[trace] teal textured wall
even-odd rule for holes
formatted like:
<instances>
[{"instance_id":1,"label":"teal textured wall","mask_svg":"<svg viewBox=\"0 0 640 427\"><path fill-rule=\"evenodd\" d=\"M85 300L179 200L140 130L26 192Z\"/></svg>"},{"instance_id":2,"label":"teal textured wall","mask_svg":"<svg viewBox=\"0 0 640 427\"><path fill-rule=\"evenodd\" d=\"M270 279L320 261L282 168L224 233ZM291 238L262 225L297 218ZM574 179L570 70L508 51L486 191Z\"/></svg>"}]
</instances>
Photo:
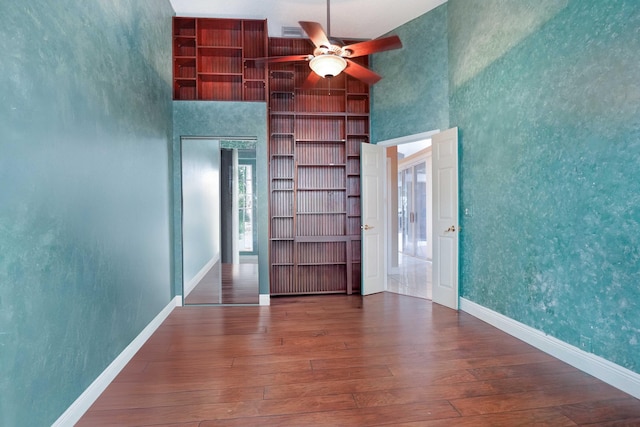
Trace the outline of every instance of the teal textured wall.
<instances>
[{"instance_id":1,"label":"teal textured wall","mask_svg":"<svg viewBox=\"0 0 640 427\"><path fill-rule=\"evenodd\" d=\"M540 0L532 3L515 0L450 0L446 4L393 31L403 37L405 48L394 61L384 62L382 54L375 57L375 69L386 78L374 88L372 128L377 140L438 128L459 126L461 209L470 208L471 216L461 216L460 254L461 296L578 347L582 336L591 339L592 352L633 371L640 372L640 198L640 3L635 0ZM420 58L403 58L414 55L411 45L442 45L442 31L446 35L448 47L447 67L449 100L429 116L450 118L447 127L441 118L426 128L416 128L415 122L424 124L423 86L419 82L429 70L429 59L418 49ZM434 17L446 18L446 29L433 33ZM400 87L396 93L382 84L391 80ZM416 83L416 94L411 94L411 83ZM390 102L407 105L389 108ZM407 66L418 62L422 67Z\"/></svg>"},{"instance_id":2,"label":"teal textured wall","mask_svg":"<svg viewBox=\"0 0 640 427\"><path fill-rule=\"evenodd\" d=\"M523 8L521 2L504 0L491 2L449 0L450 65L456 83L451 85L451 126L459 126L461 133L461 208L471 208L472 217L462 217L461 266L462 296L578 347L582 336L592 339L593 353L640 373L640 194L640 5L636 0L540 2ZM491 61L476 61L484 52L491 56Z\"/></svg>"},{"instance_id":3,"label":"teal textured wall","mask_svg":"<svg viewBox=\"0 0 640 427\"><path fill-rule=\"evenodd\" d=\"M136 336L171 300L168 148L171 140L171 7L168 0L134 0L83 2L67 0L1 1L0 12L3 22L0 32L0 153L0 426L43 426L52 424Z\"/></svg>"},{"instance_id":4,"label":"teal textured wall","mask_svg":"<svg viewBox=\"0 0 640 427\"><path fill-rule=\"evenodd\" d=\"M382 80L372 87L372 105L371 109L372 131L372 142L376 143L385 140L440 129L448 128L449 117L448 96L448 51L447 28L447 5L444 4L389 33L399 35L404 48L372 55L371 61L372 69L382 75Z\"/></svg>"},{"instance_id":5,"label":"teal textured wall","mask_svg":"<svg viewBox=\"0 0 640 427\"><path fill-rule=\"evenodd\" d=\"M267 117L266 102L227 102L205 101L173 101L174 124L173 135L173 206L174 260L175 267L174 278L174 295L182 295L182 231L181 227L182 215L181 209L180 138L185 136L200 137L241 137L257 139L256 146L256 177L259 266L259 290L261 294L269 294L268 223L268 166L267 143Z\"/></svg>"},{"instance_id":6,"label":"teal textured wall","mask_svg":"<svg viewBox=\"0 0 640 427\"><path fill-rule=\"evenodd\" d=\"M193 280L196 276L211 260L220 258L220 199L219 195L220 183L220 143L217 139L182 139L181 161L182 183L182 242L184 282L186 284Z\"/></svg>"}]
</instances>

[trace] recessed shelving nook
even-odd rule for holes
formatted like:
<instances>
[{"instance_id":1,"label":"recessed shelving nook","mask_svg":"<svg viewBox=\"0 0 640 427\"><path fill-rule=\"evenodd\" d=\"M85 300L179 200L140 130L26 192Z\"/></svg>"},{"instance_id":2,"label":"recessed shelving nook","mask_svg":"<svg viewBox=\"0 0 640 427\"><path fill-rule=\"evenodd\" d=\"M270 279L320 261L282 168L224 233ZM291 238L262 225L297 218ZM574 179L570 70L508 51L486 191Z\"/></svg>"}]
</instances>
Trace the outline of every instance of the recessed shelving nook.
<instances>
[{"instance_id":1,"label":"recessed shelving nook","mask_svg":"<svg viewBox=\"0 0 640 427\"><path fill-rule=\"evenodd\" d=\"M335 293L359 293L361 274L360 188L360 143L369 143L369 86L343 73L331 79L322 79L314 89L300 89L310 71L307 62L271 64L269 72L269 98L270 213L271 295ZM269 38L269 56L306 54L314 50L308 39ZM356 59L362 65L367 66L367 56Z\"/></svg>"},{"instance_id":2,"label":"recessed shelving nook","mask_svg":"<svg viewBox=\"0 0 640 427\"><path fill-rule=\"evenodd\" d=\"M265 20L248 20L207 18L173 17L173 79L175 100L259 101L266 101L266 64L255 59L266 57L268 34Z\"/></svg>"}]
</instances>

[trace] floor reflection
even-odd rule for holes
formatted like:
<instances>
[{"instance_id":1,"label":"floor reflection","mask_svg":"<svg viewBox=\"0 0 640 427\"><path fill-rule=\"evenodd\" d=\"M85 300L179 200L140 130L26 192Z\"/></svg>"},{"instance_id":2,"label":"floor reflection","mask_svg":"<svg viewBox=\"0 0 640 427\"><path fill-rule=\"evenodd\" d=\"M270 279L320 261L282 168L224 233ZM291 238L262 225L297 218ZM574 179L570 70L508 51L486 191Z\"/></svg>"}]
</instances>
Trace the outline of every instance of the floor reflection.
<instances>
[{"instance_id":1,"label":"floor reflection","mask_svg":"<svg viewBox=\"0 0 640 427\"><path fill-rule=\"evenodd\" d=\"M216 263L189 294L185 299L184 304L259 304L258 267L257 257L241 257L241 264Z\"/></svg>"},{"instance_id":2,"label":"floor reflection","mask_svg":"<svg viewBox=\"0 0 640 427\"><path fill-rule=\"evenodd\" d=\"M399 253L399 266L391 270L387 277L387 291L399 294L427 299L432 299L432 262L422 259L406 255Z\"/></svg>"}]
</instances>

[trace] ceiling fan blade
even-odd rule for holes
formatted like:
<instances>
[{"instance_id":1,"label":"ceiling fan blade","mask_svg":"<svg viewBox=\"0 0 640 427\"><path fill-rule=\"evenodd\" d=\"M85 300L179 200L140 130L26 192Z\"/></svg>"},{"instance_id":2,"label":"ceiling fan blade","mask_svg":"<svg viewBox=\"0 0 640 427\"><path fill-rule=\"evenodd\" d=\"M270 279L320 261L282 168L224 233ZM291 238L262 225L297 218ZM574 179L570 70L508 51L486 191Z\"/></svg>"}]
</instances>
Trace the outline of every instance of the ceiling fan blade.
<instances>
[{"instance_id":1,"label":"ceiling fan blade","mask_svg":"<svg viewBox=\"0 0 640 427\"><path fill-rule=\"evenodd\" d=\"M307 34L315 46L319 47L323 46L328 47L331 45L326 34L324 30L320 24L316 22L304 21L299 21L299 23L302 28Z\"/></svg>"},{"instance_id":2,"label":"ceiling fan blade","mask_svg":"<svg viewBox=\"0 0 640 427\"><path fill-rule=\"evenodd\" d=\"M301 87L301 89L313 89L316 85L322 78L322 77L312 71L311 70L307 77L303 83Z\"/></svg>"},{"instance_id":3,"label":"ceiling fan blade","mask_svg":"<svg viewBox=\"0 0 640 427\"><path fill-rule=\"evenodd\" d=\"M347 66L344 71L345 73L366 83L371 85L377 82L382 79L382 76L361 65L360 65L355 62L345 58L347 61Z\"/></svg>"},{"instance_id":4,"label":"ceiling fan blade","mask_svg":"<svg viewBox=\"0 0 640 427\"><path fill-rule=\"evenodd\" d=\"M292 62L297 61L308 60L314 56L311 55L291 55L289 56L271 57L257 58L252 60L259 62L277 63L284 62Z\"/></svg>"},{"instance_id":5,"label":"ceiling fan blade","mask_svg":"<svg viewBox=\"0 0 640 427\"><path fill-rule=\"evenodd\" d=\"M400 38L394 35L394 36L371 40L357 43L343 47L343 50L348 50L350 53L345 57L355 57L368 55L374 53L401 48L402 44Z\"/></svg>"}]
</instances>

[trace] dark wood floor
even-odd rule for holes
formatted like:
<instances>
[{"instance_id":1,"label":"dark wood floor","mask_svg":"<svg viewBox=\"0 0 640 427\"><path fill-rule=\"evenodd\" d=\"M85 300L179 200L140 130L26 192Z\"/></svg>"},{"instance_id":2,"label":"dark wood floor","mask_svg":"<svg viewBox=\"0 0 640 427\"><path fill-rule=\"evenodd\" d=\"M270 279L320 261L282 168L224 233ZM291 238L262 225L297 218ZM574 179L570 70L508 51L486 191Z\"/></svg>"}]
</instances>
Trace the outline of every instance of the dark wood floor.
<instances>
[{"instance_id":1,"label":"dark wood floor","mask_svg":"<svg viewBox=\"0 0 640 427\"><path fill-rule=\"evenodd\" d=\"M177 307L80 421L79 426L181 426L185 427L234 426L511 426L640 425L640 401L462 312L458 313L425 300L386 293L364 297L331 295L307 297L273 298L270 307Z\"/></svg>"}]
</instances>

